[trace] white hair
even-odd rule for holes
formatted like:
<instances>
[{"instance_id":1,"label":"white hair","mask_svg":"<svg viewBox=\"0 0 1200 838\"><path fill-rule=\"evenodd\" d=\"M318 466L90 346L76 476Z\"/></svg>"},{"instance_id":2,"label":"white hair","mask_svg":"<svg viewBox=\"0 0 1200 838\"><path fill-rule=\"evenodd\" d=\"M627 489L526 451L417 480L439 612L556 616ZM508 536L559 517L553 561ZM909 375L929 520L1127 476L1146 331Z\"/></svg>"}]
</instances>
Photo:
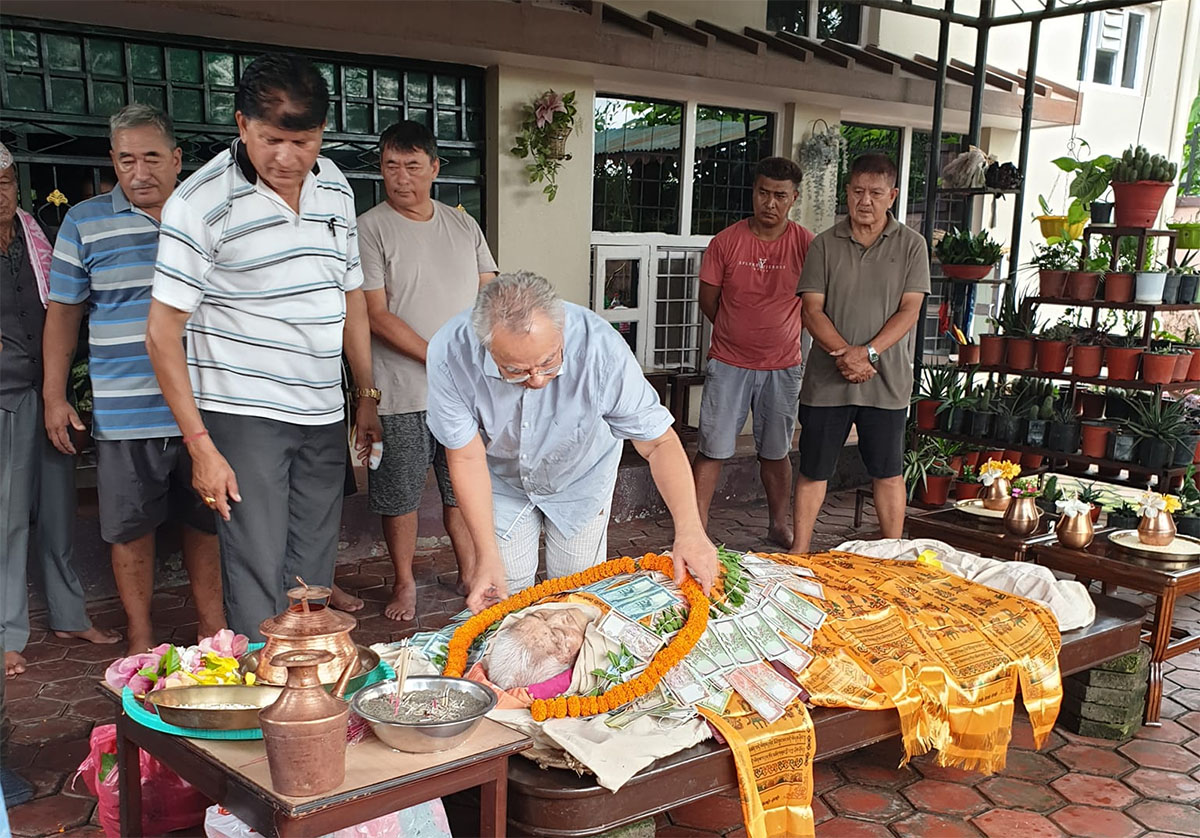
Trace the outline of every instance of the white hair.
<instances>
[{"instance_id":1,"label":"white hair","mask_svg":"<svg viewBox=\"0 0 1200 838\"><path fill-rule=\"evenodd\" d=\"M565 311L562 302L547 279L528 271L519 271L515 273L503 273L484 285L478 293L471 315L472 326L478 338L485 348L490 349L497 326L514 333L526 333L530 331L535 313L542 312L560 331L565 321Z\"/></svg>"},{"instance_id":2,"label":"white hair","mask_svg":"<svg viewBox=\"0 0 1200 838\"><path fill-rule=\"evenodd\" d=\"M491 641L486 670L488 679L501 689L508 690L540 683L561 673L565 668L563 663L552 656L537 656L524 641L521 631L514 624L497 630Z\"/></svg>"}]
</instances>

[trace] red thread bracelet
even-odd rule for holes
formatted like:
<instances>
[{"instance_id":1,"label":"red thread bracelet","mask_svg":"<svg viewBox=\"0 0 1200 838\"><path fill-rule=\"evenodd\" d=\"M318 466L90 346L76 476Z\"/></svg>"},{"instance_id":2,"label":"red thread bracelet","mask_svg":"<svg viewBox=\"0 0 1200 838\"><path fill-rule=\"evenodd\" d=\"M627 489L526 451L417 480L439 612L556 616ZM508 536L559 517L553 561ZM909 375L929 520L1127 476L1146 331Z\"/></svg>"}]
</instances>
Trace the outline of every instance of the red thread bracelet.
<instances>
[{"instance_id":1,"label":"red thread bracelet","mask_svg":"<svg viewBox=\"0 0 1200 838\"><path fill-rule=\"evenodd\" d=\"M190 435L183 436L182 441L185 445L195 441L208 435L208 429L204 429L200 431Z\"/></svg>"}]
</instances>

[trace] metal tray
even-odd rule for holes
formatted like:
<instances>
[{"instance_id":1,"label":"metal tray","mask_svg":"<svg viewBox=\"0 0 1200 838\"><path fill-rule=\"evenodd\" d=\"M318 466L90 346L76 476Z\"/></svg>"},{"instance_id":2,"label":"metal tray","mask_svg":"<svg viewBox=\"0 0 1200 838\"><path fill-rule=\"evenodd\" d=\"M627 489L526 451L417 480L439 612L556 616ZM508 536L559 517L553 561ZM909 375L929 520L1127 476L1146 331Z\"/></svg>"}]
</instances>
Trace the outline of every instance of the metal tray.
<instances>
[{"instance_id":1,"label":"metal tray","mask_svg":"<svg viewBox=\"0 0 1200 838\"><path fill-rule=\"evenodd\" d=\"M347 695L361 688L366 682L367 677L380 665L379 655L364 645L356 644L358 655L358 672L350 681L347 687ZM256 672L259 660L259 650L247 654L240 659L240 669L242 673ZM334 681L330 681L324 685L328 688L333 687Z\"/></svg>"},{"instance_id":2,"label":"metal tray","mask_svg":"<svg viewBox=\"0 0 1200 838\"><path fill-rule=\"evenodd\" d=\"M271 705L282 692L282 687L263 685L212 685L166 689L150 693L147 699L163 721L180 727L209 730L232 730L253 729L259 727L258 713L263 708ZM222 704L253 705L252 709L222 709L211 706Z\"/></svg>"},{"instance_id":3,"label":"metal tray","mask_svg":"<svg viewBox=\"0 0 1200 838\"><path fill-rule=\"evenodd\" d=\"M1139 541L1136 529L1126 529L1108 533L1107 538L1112 545L1136 560L1163 569L1177 570L1191 567L1200 561L1200 538L1177 534L1172 544L1161 548L1155 548L1144 545Z\"/></svg>"},{"instance_id":4,"label":"metal tray","mask_svg":"<svg viewBox=\"0 0 1200 838\"><path fill-rule=\"evenodd\" d=\"M983 518L999 520L1004 517L1004 510L992 510L983 506L983 500L978 498L955 501L954 507L955 509L961 512Z\"/></svg>"}]
</instances>

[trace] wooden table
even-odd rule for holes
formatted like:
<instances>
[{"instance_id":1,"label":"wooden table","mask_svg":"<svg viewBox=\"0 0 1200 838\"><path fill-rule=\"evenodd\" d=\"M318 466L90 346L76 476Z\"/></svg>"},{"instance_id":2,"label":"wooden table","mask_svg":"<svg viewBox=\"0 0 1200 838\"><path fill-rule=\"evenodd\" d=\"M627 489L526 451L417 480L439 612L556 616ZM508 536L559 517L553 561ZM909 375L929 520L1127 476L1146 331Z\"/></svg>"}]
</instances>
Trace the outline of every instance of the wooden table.
<instances>
[{"instance_id":1,"label":"wooden table","mask_svg":"<svg viewBox=\"0 0 1200 838\"><path fill-rule=\"evenodd\" d=\"M1060 572L1072 574L1085 585L1100 580L1106 593L1111 587L1120 586L1156 596L1156 604L1152 626L1148 633L1151 652L1145 719L1146 724L1158 725L1162 696L1162 665L1164 661L1181 654L1200 648L1200 634L1193 634L1173 625L1175 603L1179 596L1200 592L1200 561L1183 570L1166 570L1150 561L1136 558L1110 543L1105 534L1099 534L1091 545L1083 551L1066 548L1054 541L1043 541L1030 547L1030 556L1033 561Z\"/></svg>"},{"instance_id":2,"label":"wooden table","mask_svg":"<svg viewBox=\"0 0 1200 838\"><path fill-rule=\"evenodd\" d=\"M1016 536L1004 532L1001 518L989 518L973 515L952 508L911 517L906 520L908 538L927 538L939 540L970 553L1005 560L1024 561L1030 546L1052 538L1047 529L1051 517L1043 514L1038 530L1030 536Z\"/></svg>"},{"instance_id":3,"label":"wooden table","mask_svg":"<svg viewBox=\"0 0 1200 838\"><path fill-rule=\"evenodd\" d=\"M115 703L120 785L121 834L129 838L142 835L140 749L156 757L203 793L265 836L320 836L464 789L481 787L479 836L505 836L508 757L532 746L529 737L485 718L467 741L451 750L430 754L407 754L390 749L373 736L347 748L345 781L337 789L318 797L297 798L280 795L272 789L263 740L212 740L190 739L163 733L142 725L121 711L120 696L105 684L99 690Z\"/></svg>"}]
</instances>

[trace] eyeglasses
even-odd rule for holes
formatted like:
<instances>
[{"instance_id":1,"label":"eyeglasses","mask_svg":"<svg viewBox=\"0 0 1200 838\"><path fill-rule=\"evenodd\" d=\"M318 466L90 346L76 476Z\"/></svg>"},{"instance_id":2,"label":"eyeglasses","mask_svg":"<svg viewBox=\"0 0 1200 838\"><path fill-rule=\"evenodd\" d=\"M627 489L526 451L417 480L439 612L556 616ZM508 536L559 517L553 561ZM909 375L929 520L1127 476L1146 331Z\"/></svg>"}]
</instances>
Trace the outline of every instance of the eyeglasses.
<instances>
[{"instance_id":1,"label":"eyeglasses","mask_svg":"<svg viewBox=\"0 0 1200 838\"><path fill-rule=\"evenodd\" d=\"M556 365L538 370L515 371L510 368L498 367L500 374L504 381L511 384L522 384L535 377L551 378L559 374L563 366L562 354L564 350L560 349L560 362Z\"/></svg>"}]
</instances>

